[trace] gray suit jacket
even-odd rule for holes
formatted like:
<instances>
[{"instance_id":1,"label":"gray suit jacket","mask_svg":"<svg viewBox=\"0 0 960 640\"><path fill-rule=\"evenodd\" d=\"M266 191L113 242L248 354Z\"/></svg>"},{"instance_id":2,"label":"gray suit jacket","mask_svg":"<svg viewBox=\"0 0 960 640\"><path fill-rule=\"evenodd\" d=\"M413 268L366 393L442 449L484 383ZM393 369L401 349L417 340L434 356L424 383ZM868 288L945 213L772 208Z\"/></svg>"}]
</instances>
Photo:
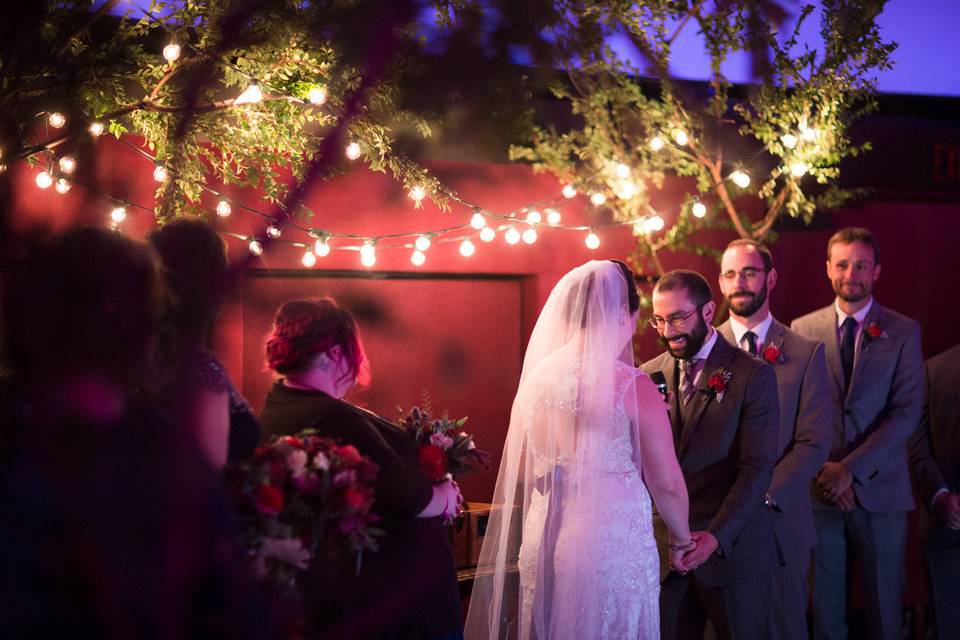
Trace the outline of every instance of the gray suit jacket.
<instances>
[{"instance_id":1,"label":"gray suit jacket","mask_svg":"<svg viewBox=\"0 0 960 640\"><path fill-rule=\"evenodd\" d=\"M960 493L960 344L928 360L926 366L927 395L920 427L910 441L909 448L911 472L918 492L925 506L927 515L922 523L924 534L932 539L960 541L960 531L952 531L938 518L931 518L929 512L933 497L939 489L944 488L954 493Z\"/></svg>"},{"instance_id":2,"label":"gray suit jacket","mask_svg":"<svg viewBox=\"0 0 960 640\"><path fill-rule=\"evenodd\" d=\"M672 392L669 412L680 464L687 486L690 502L690 525L692 530L709 530L719 542L719 551L696 570L696 577L707 585L730 584L775 567L777 558L770 514L763 506L763 498L773 474L779 414L775 375L771 366L732 346L719 335L698 381L696 394L684 408L679 403L679 370L677 362L668 352L643 364L645 372L662 371ZM721 401L708 390L708 383L712 373L725 370L731 374ZM654 518L663 567L666 551L665 528L659 518Z\"/></svg>"},{"instance_id":3,"label":"gray suit jacket","mask_svg":"<svg viewBox=\"0 0 960 640\"><path fill-rule=\"evenodd\" d=\"M772 481L768 490L778 509L773 516L775 533L782 552L788 556L812 548L816 542L809 487L829 455L833 434L833 405L830 400L827 371L823 345L801 336L774 319L768 331L761 352L770 344L779 350L779 358L772 364L777 379L780 413L777 459ZM717 329L731 344L735 344L735 338L729 322L725 322Z\"/></svg>"},{"instance_id":4,"label":"gray suit jacket","mask_svg":"<svg viewBox=\"0 0 960 640\"><path fill-rule=\"evenodd\" d=\"M842 400L844 377L839 350L836 312L833 304L795 320L790 327L800 334L824 344L828 369L831 373L831 395L835 408L833 442L829 459L840 462L854 477L854 492L861 505L870 512L890 512L911 510L914 506L907 461L906 441L915 432L920 421L923 398L923 365L918 322L881 306L875 301L864 322L864 334L859 342L848 392ZM814 498L814 508L836 508L820 499L818 491ZM875 324L883 334L877 337L870 337L865 329Z\"/></svg>"}]
</instances>

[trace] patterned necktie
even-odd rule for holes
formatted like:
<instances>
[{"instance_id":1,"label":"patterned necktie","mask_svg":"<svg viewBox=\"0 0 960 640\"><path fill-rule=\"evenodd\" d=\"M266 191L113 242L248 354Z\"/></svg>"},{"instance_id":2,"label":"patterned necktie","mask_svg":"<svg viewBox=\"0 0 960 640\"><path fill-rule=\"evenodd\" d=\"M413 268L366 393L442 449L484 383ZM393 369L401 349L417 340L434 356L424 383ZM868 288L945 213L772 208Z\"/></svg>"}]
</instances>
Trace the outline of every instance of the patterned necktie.
<instances>
[{"instance_id":1,"label":"patterned necktie","mask_svg":"<svg viewBox=\"0 0 960 640\"><path fill-rule=\"evenodd\" d=\"M681 382L679 389L680 397L683 405L686 405L695 394L695 377L697 365L701 359L693 358L686 360L680 360Z\"/></svg>"},{"instance_id":2,"label":"patterned necktie","mask_svg":"<svg viewBox=\"0 0 960 640\"><path fill-rule=\"evenodd\" d=\"M751 331L747 331L744 335L745 339L747 340L748 350L749 353L754 356L758 356L757 341L757 335Z\"/></svg>"},{"instance_id":3,"label":"patterned necktie","mask_svg":"<svg viewBox=\"0 0 960 640\"><path fill-rule=\"evenodd\" d=\"M857 322L854 317L848 316L841 325L842 334L840 346L840 353L844 376L844 395L848 391L853 370L855 346Z\"/></svg>"}]
</instances>

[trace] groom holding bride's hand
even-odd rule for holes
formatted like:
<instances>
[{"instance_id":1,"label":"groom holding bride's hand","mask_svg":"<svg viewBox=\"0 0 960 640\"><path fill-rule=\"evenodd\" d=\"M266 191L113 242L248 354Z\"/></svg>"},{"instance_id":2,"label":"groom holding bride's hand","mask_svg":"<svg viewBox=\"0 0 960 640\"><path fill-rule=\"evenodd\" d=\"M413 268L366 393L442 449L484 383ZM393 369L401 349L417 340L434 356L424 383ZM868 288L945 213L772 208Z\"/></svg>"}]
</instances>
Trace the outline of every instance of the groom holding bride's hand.
<instances>
[{"instance_id":1,"label":"groom holding bride's hand","mask_svg":"<svg viewBox=\"0 0 960 640\"><path fill-rule=\"evenodd\" d=\"M691 539L680 545L665 539L665 527L657 515L655 522L659 549L669 557L670 570L662 580L660 601L662 638L702 638L706 620L710 620L719 637L765 638L770 636L770 589L756 589L757 583L766 582L778 563L770 513L762 507L776 459L779 411L776 377L770 365L729 344L711 325L716 308L708 282L694 271L678 270L665 274L654 287L652 323L669 351L642 365L647 373L662 372L667 381L670 421L673 428L677 454L689 494Z\"/></svg>"}]
</instances>

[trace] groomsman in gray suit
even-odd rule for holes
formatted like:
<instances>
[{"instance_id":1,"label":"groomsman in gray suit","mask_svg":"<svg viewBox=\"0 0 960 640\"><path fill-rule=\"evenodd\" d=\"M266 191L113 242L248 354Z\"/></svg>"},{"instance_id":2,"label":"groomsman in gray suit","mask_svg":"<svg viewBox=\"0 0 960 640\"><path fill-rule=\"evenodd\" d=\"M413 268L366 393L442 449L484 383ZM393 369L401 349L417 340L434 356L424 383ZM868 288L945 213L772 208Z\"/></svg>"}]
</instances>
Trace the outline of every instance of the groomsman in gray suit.
<instances>
[{"instance_id":1,"label":"groomsman in gray suit","mask_svg":"<svg viewBox=\"0 0 960 640\"><path fill-rule=\"evenodd\" d=\"M831 397L836 408L831 452L814 486L814 517L818 540L814 555L813 599L816 638L847 638L847 548L855 549L862 571L862 585L865 598L868 637L889 640L902 638L902 612L907 514L914 506L905 444L920 422L923 398L923 368L919 323L879 305L871 293L880 273L879 245L870 231L860 228L843 228L830 238L827 249L827 274L837 296L833 304L795 320L791 327L802 335L824 343L827 364L831 374Z\"/></svg>"},{"instance_id":2,"label":"groomsman in gray suit","mask_svg":"<svg viewBox=\"0 0 960 640\"><path fill-rule=\"evenodd\" d=\"M666 639L703 640L706 619L710 620L720 639L765 640L770 637L770 573L776 569L777 557L770 512L763 507L763 499L771 480L775 458L779 415L775 373L771 366L730 345L711 324L716 310L708 282L694 271L676 270L662 276L652 292L653 324L668 352L643 364L646 373L663 372L669 392L669 415L681 468L689 493L691 535L696 544L662 579L660 598L662 638ZM662 557L671 542L665 539L663 522L655 515L654 524Z\"/></svg>"},{"instance_id":3,"label":"groomsman in gray suit","mask_svg":"<svg viewBox=\"0 0 960 640\"><path fill-rule=\"evenodd\" d=\"M772 316L768 294L777 284L777 275L772 256L765 246L752 240L740 239L729 243L722 257L719 284L730 311L730 320L717 327L720 334L732 344L771 364L776 374L780 408L777 460L772 480L765 496L765 505L772 513L780 567L770 576L774 627L771 637L808 640L806 614L809 594L807 578L812 552L816 540L809 486L827 459L833 436L833 411L823 345L803 337L787 328Z\"/></svg>"},{"instance_id":4,"label":"groomsman in gray suit","mask_svg":"<svg viewBox=\"0 0 960 640\"><path fill-rule=\"evenodd\" d=\"M924 503L933 512L924 511L927 516L921 520L921 530L925 541L924 552L931 588L938 635L941 639L955 636L960 630L960 394L960 344L928 360L926 364L927 395L921 425L910 442L910 466L917 490Z\"/></svg>"}]
</instances>

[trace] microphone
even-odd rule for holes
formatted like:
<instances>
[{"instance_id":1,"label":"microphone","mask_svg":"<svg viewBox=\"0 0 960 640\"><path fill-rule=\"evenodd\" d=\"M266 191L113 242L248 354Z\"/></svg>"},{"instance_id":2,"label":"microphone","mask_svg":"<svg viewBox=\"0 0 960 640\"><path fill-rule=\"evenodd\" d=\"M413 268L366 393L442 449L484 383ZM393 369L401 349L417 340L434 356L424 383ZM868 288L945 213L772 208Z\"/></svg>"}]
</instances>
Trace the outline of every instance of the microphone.
<instances>
[{"instance_id":1,"label":"microphone","mask_svg":"<svg viewBox=\"0 0 960 640\"><path fill-rule=\"evenodd\" d=\"M655 385L657 389L664 397L664 402L668 401L668 391L666 379L662 371L654 371L649 374L650 379Z\"/></svg>"}]
</instances>

